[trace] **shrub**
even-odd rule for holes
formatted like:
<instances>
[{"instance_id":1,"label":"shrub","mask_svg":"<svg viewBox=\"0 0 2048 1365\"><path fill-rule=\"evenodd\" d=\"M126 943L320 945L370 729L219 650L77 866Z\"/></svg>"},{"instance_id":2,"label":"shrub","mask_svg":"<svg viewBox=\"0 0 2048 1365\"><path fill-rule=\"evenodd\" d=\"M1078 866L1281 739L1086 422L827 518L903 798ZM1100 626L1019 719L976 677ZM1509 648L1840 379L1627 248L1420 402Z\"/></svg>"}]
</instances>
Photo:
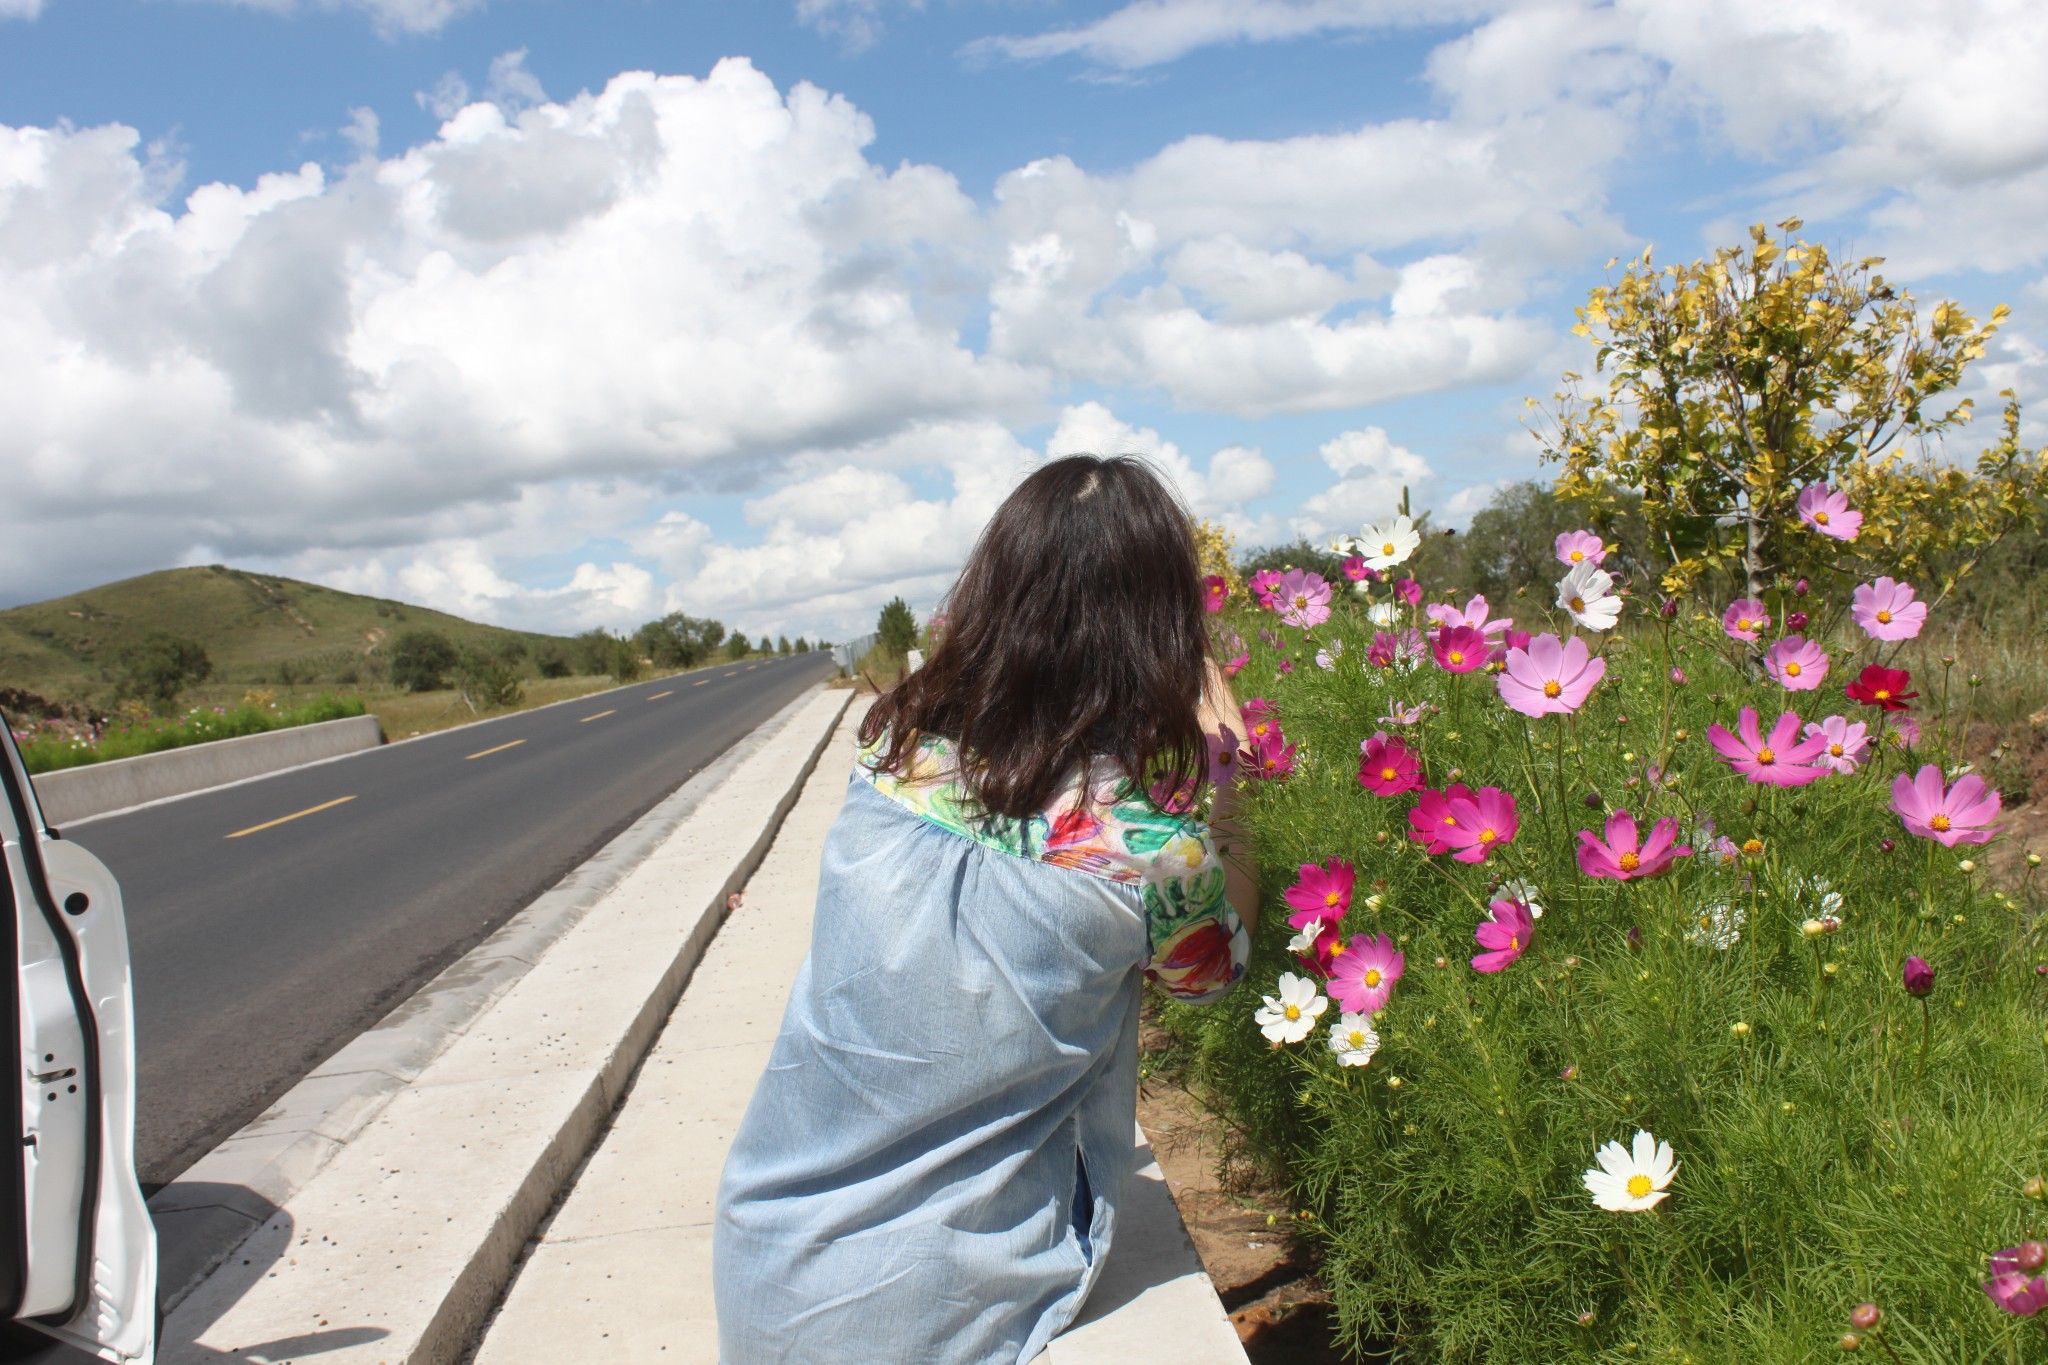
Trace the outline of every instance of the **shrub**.
<instances>
[{"instance_id":1,"label":"shrub","mask_svg":"<svg viewBox=\"0 0 2048 1365\"><path fill-rule=\"evenodd\" d=\"M878 647L888 654L901 655L916 646L918 634L917 622L907 603L900 597L894 597L879 612L876 631Z\"/></svg>"},{"instance_id":2,"label":"shrub","mask_svg":"<svg viewBox=\"0 0 2048 1365\"><path fill-rule=\"evenodd\" d=\"M116 691L117 700L134 700L147 703L160 710L169 709L187 685L203 681L212 674L212 665L203 646L189 639L160 633L151 635L124 655Z\"/></svg>"},{"instance_id":3,"label":"shrub","mask_svg":"<svg viewBox=\"0 0 2048 1365\"><path fill-rule=\"evenodd\" d=\"M473 708L489 710L515 706L522 700L523 688L516 667L501 656L473 649L464 652L457 670L457 684L463 696Z\"/></svg>"},{"instance_id":4,"label":"shrub","mask_svg":"<svg viewBox=\"0 0 2048 1365\"><path fill-rule=\"evenodd\" d=\"M1230 619L1251 645L1239 695L1270 698L1277 731L1258 741L1290 775L1250 782L1246 817L1257 836L1263 911L1246 986L1216 1006L1163 1011L1246 1150L1285 1178L1321 1247L1345 1345L1440 1361L1809 1360L1832 1354L1859 1301L1882 1306L1881 1338L1909 1361L2039 1359L2048 1322L2003 1314L1985 1292L1987 1255L2048 1228L2048 1210L2024 1193L2048 1168L2048 1003L2042 925L1981 879L1974 846L1919 837L1892 808L1894 780L1951 766L1971 691L1939 665L1913 680L1910 711L1858 704L1843 688L1892 651L1849 620L1850 592L1882 564L1765 594L1771 625L1755 644L1729 637L1716 600L1662 617L1653 595L1628 602L1619 631L1579 631L1606 669L1575 713L1530 718L1506 707L1498 675L1444 666L1472 637L1395 638L1392 629L1434 625L1418 608L1337 594L1328 620L1292 626L1248 609ZM1745 708L1804 724L1840 714L1875 737L1861 766L1791 788L1746 781L1708 738ZM1379 1044L1364 1065L1343 1065L1333 1047L1334 1003L1302 1041L1273 1046L1258 1017L1286 971L1329 993L1362 991L1381 934L1406 962L1373 1024ZM1654 1211L1609 1212L1583 1182L1603 1146L1641 1130L1674 1149L1678 1170ZM1377 731L1404 741L1429 788L1498 788L1488 805L1441 806L1402 787L1403 764L1360 753ZM1802 610L1831 658L1818 688L1783 670L1786 614ZM1663 820L1690 851L1662 871L1610 821L1625 809L1648 835ZM1518 625L1572 638L1544 583ZM1298 922L1327 905L1326 938L1290 952ZM1910 958L1932 964L1932 990L1908 992ZM1335 859L1337 905L1315 883ZM1779 750L1775 764L1817 761Z\"/></svg>"},{"instance_id":5,"label":"shrub","mask_svg":"<svg viewBox=\"0 0 2048 1365\"><path fill-rule=\"evenodd\" d=\"M557 678L570 676L571 664L566 651L560 643L550 641L539 646L534 653L537 671L542 678Z\"/></svg>"},{"instance_id":6,"label":"shrub","mask_svg":"<svg viewBox=\"0 0 2048 1365\"><path fill-rule=\"evenodd\" d=\"M447 686L448 675L458 664L458 653L453 643L441 632L425 629L410 629L401 634L394 643L390 657L390 676L393 684L414 693L436 690Z\"/></svg>"},{"instance_id":7,"label":"shrub","mask_svg":"<svg viewBox=\"0 0 2048 1365\"><path fill-rule=\"evenodd\" d=\"M637 679L643 671L642 657L637 646L633 641L612 636L605 670L616 683L623 684Z\"/></svg>"},{"instance_id":8,"label":"shrub","mask_svg":"<svg viewBox=\"0 0 2048 1365\"><path fill-rule=\"evenodd\" d=\"M746 634L736 631L726 640L726 653L730 659L737 660L745 657L752 650Z\"/></svg>"}]
</instances>

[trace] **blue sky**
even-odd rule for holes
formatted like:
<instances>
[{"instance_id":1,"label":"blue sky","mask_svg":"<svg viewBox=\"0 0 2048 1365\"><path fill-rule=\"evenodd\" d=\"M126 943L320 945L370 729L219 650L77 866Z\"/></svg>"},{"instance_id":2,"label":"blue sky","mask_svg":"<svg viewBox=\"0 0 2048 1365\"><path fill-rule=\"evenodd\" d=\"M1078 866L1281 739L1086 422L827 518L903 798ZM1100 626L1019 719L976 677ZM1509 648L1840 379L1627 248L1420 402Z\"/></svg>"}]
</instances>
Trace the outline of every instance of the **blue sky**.
<instances>
[{"instance_id":1,"label":"blue sky","mask_svg":"<svg viewBox=\"0 0 2048 1365\"><path fill-rule=\"evenodd\" d=\"M689 4L539 0L0 0L0 404L18 415L0 439L14 498L0 514L0 601L31 600L169 564L232 561L535 628L627 627L669 608L719 615L752 631L850 635L893 593L928 607L1004 490L1046 454L1109 446L1154 454L1196 507L1256 543L1356 528L1407 485L1455 522L1501 481L1538 472L1520 405L1584 358L1564 329L1612 254L1696 255L1753 220L1799 213L1822 242L1891 257L1916 293L2017 308L1978 385L2040 391L2048 227L2048 18L2007 0L1925 6L1746 0L1703 6L1584 0L927 0L726 0Z\"/></svg>"}]
</instances>

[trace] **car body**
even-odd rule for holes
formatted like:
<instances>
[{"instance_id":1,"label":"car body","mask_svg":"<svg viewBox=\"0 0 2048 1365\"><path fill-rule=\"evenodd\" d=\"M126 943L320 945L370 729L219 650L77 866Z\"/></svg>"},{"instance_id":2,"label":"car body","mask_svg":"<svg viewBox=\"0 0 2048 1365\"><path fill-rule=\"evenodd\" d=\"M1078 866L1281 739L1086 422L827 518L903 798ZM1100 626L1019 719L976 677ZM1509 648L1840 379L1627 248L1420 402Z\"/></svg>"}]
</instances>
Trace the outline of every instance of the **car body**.
<instances>
[{"instance_id":1,"label":"car body","mask_svg":"<svg viewBox=\"0 0 2048 1365\"><path fill-rule=\"evenodd\" d=\"M1 1100L9 1150L0 1170L0 1302L12 1323L108 1361L150 1362L156 1349L157 1245L135 1160L136 1076L133 998L126 927L119 887L105 865L46 825L10 729L0 725L0 855L4 855L0 936L14 960L0 1002L16 1071Z\"/></svg>"}]
</instances>

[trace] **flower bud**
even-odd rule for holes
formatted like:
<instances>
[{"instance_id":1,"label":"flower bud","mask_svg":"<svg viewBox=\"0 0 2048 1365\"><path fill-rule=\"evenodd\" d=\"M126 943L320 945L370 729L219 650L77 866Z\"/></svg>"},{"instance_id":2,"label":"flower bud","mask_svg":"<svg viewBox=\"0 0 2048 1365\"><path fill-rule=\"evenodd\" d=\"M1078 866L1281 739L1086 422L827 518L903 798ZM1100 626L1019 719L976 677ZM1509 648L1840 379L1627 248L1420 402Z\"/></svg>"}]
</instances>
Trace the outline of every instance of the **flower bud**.
<instances>
[{"instance_id":1,"label":"flower bud","mask_svg":"<svg viewBox=\"0 0 2048 1365\"><path fill-rule=\"evenodd\" d=\"M1745 1021L1737 1021L1730 1026L1731 1033L1738 1038L1750 1036L1753 1027Z\"/></svg>"},{"instance_id":2,"label":"flower bud","mask_svg":"<svg viewBox=\"0 0 2048 1365\"><path fill-rule=\"evenodd\" d=\"M1958 861L1958 870L1967 875L1973 873L1976 869L1976 864L1973 859L1966 858Z\"/></svg>"},{"instance_id":3,"label":"flower bud","mask_svg":"<svg viewBox=\"0 0 2048 1365\"><path fill-rule=\"evenodd\" d=\"M2044 1180L2041 1176L2037 1175L2028 1178L2022 1185L2022 1193L2024 1197L2036 1200L2048 1198L2048 1180Z\"/></svg>"},{"instance_id":4,"label":"flower bud","mask_svg":"<svg viewBox=\"0 0 2048 1365\"><path fill-rule=\"evenodd\" d=\"M1579 1073L1578 1067L1574 1064L1569 1064L1560 1071L1560 1079L1568 1082L1576 1079Z\"/></svg>"},{"instance_id":5,"label":"flower bud","mask_svg":"<svg viewBox=\"0 0 2048 1365\"><path fill-rule=\"evenodd\" d=\"M1396 1075L1389 1075L1385 1083L1389 1089L1399 1089L1402 1084L1402 1080L1400 1076Z\"/></svg>"},{"instance_id":6,"label":"flower bud","mask_svg":"<svg viewBox=\"0 0 2048 1365\"><path fill-rule=\"evenodd\" d=\"M1933 967L1924 958L1914 955L1906 958L1902 968L1902 983L1905 990L1915 998L1924 998L1932 993L1936 976Z\"/></svg>"},{"instance_id":7,"label":"flower bud","mask_svg":"<svg viewBox=\"0 0 2048 1365\"><path fill-rule=\"evenodd\" d=\"M1876 1304L1869 1302L1863 1302L1852 1309L1850 1316L1851 1325L1861 1331L1869 1331L1877 1327L1883 1314Z\"/></svg>"},{"instance_id":8,"label":"flower bud","mask_svg":"<svg viewBox=\"0 0 2048 1365\"><path fill-rule=\"evenodd\" d=\"M1982 687L1984 680L1981 675L1972 672L1967 679L1967 684L1972 688Z\"/></svg>"},{"instance_id":9,"label":"flower bud","mask_svg":"<svg viewBox=\"0 0 2048 1365\"><path fill-rule=\"evenodd\" d=\"M1745 856L1753 858L1760 856L1764 850L1763 841L1752 836L1742 844L1741 851Z\"/></svg>"},{"instance_id":10,"label":"flower bud","mask_svg":"<svg viewBox=\"0 0 2048 1365\"><path fill-rule=\"evenodd\" d=\"M1795 1102L1787 1101L1780 1104L1780 1109L1783 1114L1790 1115L1796 1111L1796 1107Z\"/></svg>"},{"instance_id":11,"label":"flower bud","mask_svg":"<svg viewBox=\"0 0 2048 1365\"><path fill-rule=\"evenodd\" d=\"M1796 610L1787 614L1785 618L1785 625L1788 630L1794 632L1803 632L1809 623L1809 614L1803 611Z\"/></svg>"},{"instance_id":12,"label":"flower bud","mask_svg":"<svg viewBox=\"0 0 2048 1365\"><path fill-rule=\"evenodd\" d=\"M2035 852L2030 851L2025 856L2026 865L2030 868L2037 868L2041 866L2042 860L2041 855Z\"/></svg>"},{"instance_id":13,"label":"flower bud","mask_svg":"<svg viewBox=\"0 0 2048 1365\"><path fill-rule=\"evenodd\" d=\"M1801 931L1804 938L1813 939L1821 936L1827 932L1826 928L1818 918L1808 918L1801 923Z\"/></svg>"},{"instance_id":14,"label":"flower bud","mask_svg":"<svg viewBox=\"0 0 2048 1365\"><path fill-rule=\"evenodd\" d=\"M1854 1332L1842 1334L1839 1340L1840 1350L1847 1352L1853 1352L1861 1350L1862 1338Z\"/></svg>"},{"instance_id":15,"label":"flower bud","mask_svg":"<svg viewBox=\"0 0 2048 1365\"><path fill-rule=\"evenodd\" d=\"M1793 589L1795 595L1804 596L1809 592L1810 585L1806 578L1802 577L1794 582Z\"/></svg>"},{"instance_id":16,"label":"flower bud","mask_svg":"<svg viewBox=\"0 0 2048 1365\"><path fill-rule=\"evenodd\" d=\"M1892 852L1896 846L1895 841L1890 838L1882 838L1879 843L1880 851L1887 853Z\"/></svg>"},{"instance_id":17,"label":"flower bud","mask_svg":"<svg viewBox=\"0 0 2048 1365\"><path fill-rule=\"evenodd\" d=\"M1687 681L1687 676L1682 668L1673 666L1670 671L1670 678L1673 683L1677 685L1684 685Z\"/></svg>"},{"instance_id":18,"label":"flower bud","mask_svg":"<svg viewBox=\"0 0 2048 1365\"><path fill-rule=\"evenodd\" d=\"M1582 798L1582 803L1586 808L1595 810L1600 809L1603 804L1602 794L1595 790L1586 792Z\"/></svg>"},{"instance_id":19,"label":"flower bud","mask_svg":"<svg viewBox=\"0 0 2048 1365\"><path fill-rule=\"evenodd\" d=\"M1643 941L1643 935L1639 926L1632 926L1627 933L1627 944L1632 949L1639 949Z\"/></svg>"},{"instance_id":20,"label":"flower bud","mask_svg":"<svg viewBox=\"0 0 2048 1365\"><path fill-rule=\"evenodd\" d=\"M1667 597L1661 601L1658 611L1661 618L1667 620L1675 619L1678 613L1679 605L1675 598Z\"/></svg>"},{"instance_id":21,"label":"flower bud","mask_svg":"<svg viewBox=\"0 0 2048 1365\"><path fill-rule=\"evenodd\" d=\"M1597 1315L1593 1310L1589 1309L1581 1312L1577 1315L1576 1320L1581 1327L1592 1327L1597 1321Z\"/></svg>"},{"instance_id":22,"label":"flower bud","mask_svg":"<svg viewBox=\"0 0 2048 1365\"><path fill-rule=\"evenodd\" d=\"M1941 656L1940 661L1944 667L1953 667L1957 661L1956 656L1949 654Z\"/></svg>"},{"instance_id":23,"label":"flower bud","mask_svg":"<svg viewBox=\"0 0 2048 1365\"><path fill-rule=\"evenodd\" d=\"M2022 1243L2016 1249L2016 1263L2020 1270L2029 1273L2039 1270L2048 1259L2048 1248L2038 1241L2030 1240Z\"/></svg>"}]
</instances>

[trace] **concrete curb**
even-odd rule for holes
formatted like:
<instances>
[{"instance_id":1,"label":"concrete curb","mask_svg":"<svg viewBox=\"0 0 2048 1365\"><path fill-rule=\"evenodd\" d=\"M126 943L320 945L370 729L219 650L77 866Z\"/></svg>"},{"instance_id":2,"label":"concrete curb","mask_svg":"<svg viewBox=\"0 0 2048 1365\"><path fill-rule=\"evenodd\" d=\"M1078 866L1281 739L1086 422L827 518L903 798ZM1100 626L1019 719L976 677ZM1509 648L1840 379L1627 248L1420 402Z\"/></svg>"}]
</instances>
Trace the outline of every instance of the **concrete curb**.
<instances>
[{"instance_id":1,"label":"concrete curb","mask_svg":"<svg viewBox=\"0 0 2048 1365\"><path fill-rule=\"evenodd\" d=\"M46 824L62 826L127 808L173 798L375 748L384 742L380 725L375 716L363 715L192 745L124 759L116 759L34 775L32 780Z\"/></svg>"},{"instance_id":2,"label":"concrete curb","mask_svg":"<svg viewBox=\"0 0 2048 1365\"><path fill-rule=\"evenodd\" d=\"M477 1315L487 1310L526 1235L595 1135L724 914L725 899L757 866L852 695L811 688L744 738L371 1029L336 1054L262 1115L150 1200L164 1246L161 1298L169 1312L202 1291L245 1293L254 1286L216 1285L238 1267L219 1268L234 1252L241 1267L274 1261L295 1224L294 1200L374 1130L451 1049L484 1033L552 947L568 948L577 926L676 841L687 843L693 816L716 823L733 800L707 801L741 776L760 789L744 800L752 843L714 842L712 867L689 877L688 908L666 911L682 932L655 950L667 958L630 1017L608 1023L609 1036L578 1041L600 1053L577 1079L575 1101L550 1118L542 1150L505 1197L499 1219L504 1234L477 1248L418 1345L420 1359L440 1359L427 1340L460 1341L469 1327L463 1305L482 1296ZM519 1037L501 1032L487 1041L531 1056L533 1071L547 1070L561 1035ZM173 1317L162 1359L219 1359L212 1350L182 1352L198 1335ZM384 1230L392 1244L421 1230L400 1224ZM212 1302L208 1316L234 1304ZM499 1191L476 1195L496 1203Z\"/></svg>"}]
</instances>

